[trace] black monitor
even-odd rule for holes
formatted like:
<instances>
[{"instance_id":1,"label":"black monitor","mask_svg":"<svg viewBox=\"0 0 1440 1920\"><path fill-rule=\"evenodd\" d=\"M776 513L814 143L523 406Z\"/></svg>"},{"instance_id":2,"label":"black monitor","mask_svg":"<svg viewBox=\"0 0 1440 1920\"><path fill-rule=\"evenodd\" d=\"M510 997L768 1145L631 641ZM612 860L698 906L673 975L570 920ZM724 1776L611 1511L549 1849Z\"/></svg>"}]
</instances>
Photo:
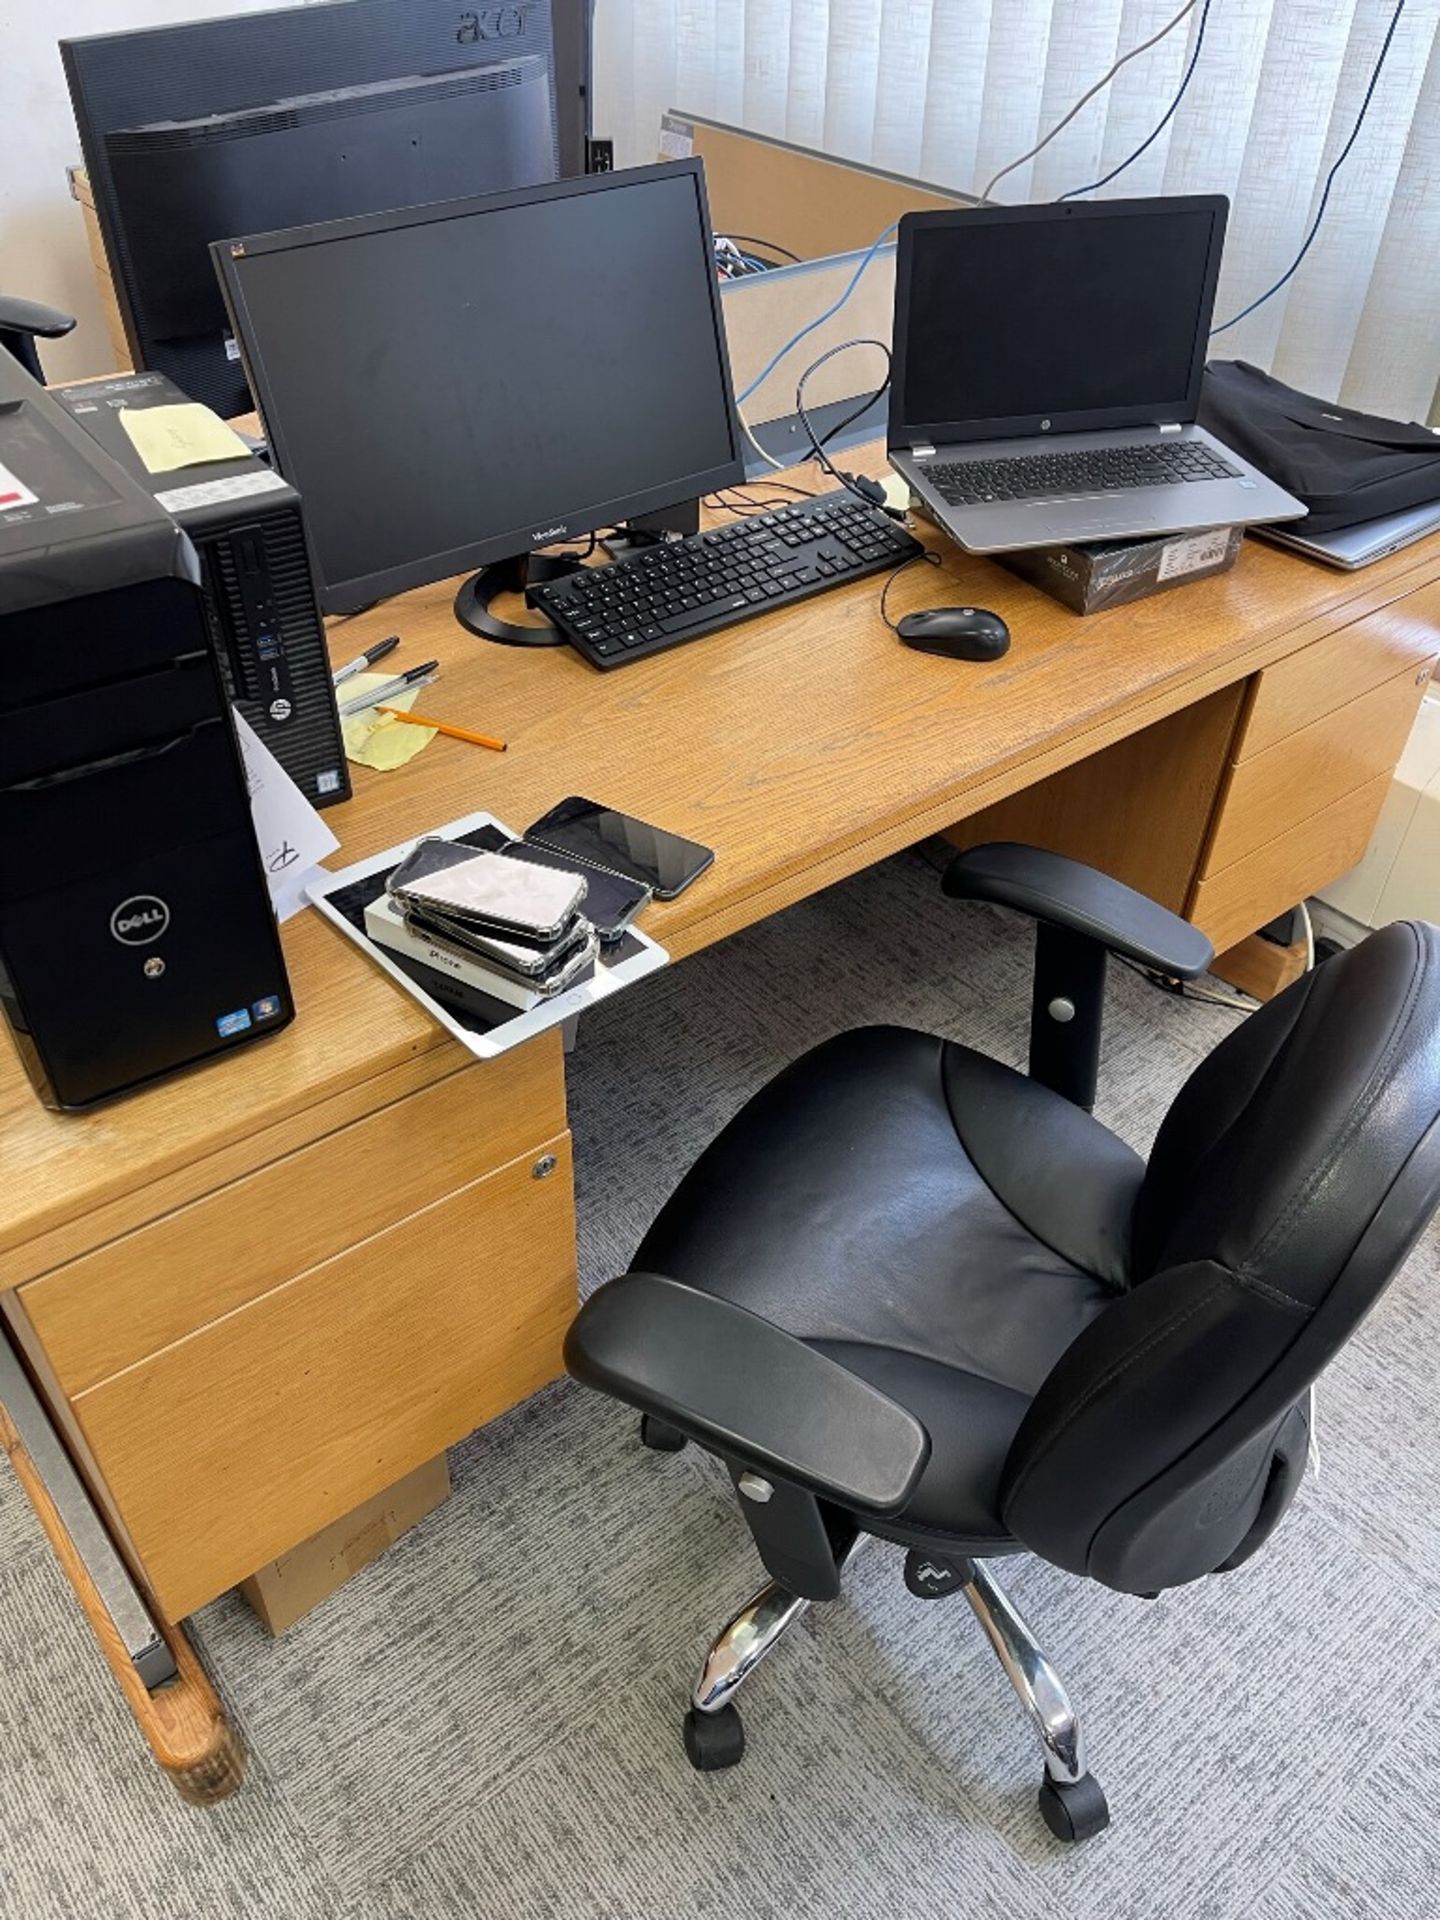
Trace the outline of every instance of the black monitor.
<instances>
[{"instance_id":1,"label":"black monitor","mask_svg":"<svg viewBox=\"0 0 1440 1920\"><path fill-rule=\"evenodd\" d=\"M278 469L302 491L321 605L349 613L380 598L696 499L744 478L700 161L691 160L220 244L214 249L232 319ZM535 638L488 615L488 601L511 574L497 568L487 582L463 587L456 613L491 639Z\"/></svg>"},{"instance_id":2,"label":"black monitor","mask_svg":"<svg viewBox=\"0 0 1440 1920\"><path fill-rule=\"evenodd\" d=\"M98 218L134 365L165 373L189 394L227 416L246 411L251 403L207 251L210 242L230 236L526 185L585 170L587 147L592 0L536 0L466 9L449 0L329 0L325 3L60 42Z\"/></svg>"}]
</instances>

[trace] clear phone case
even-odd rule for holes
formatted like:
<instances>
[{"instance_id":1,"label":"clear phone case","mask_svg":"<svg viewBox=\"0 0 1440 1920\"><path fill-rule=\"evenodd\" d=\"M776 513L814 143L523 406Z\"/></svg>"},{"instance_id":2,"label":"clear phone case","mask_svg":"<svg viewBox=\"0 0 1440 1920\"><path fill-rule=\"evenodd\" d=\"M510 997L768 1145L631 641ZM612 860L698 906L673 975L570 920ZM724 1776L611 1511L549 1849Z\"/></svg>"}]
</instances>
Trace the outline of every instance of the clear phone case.
<instances>
[{"instance_id":1,"label":"clear phone case","mask_svg":"<svg viewBox=\"0 0 1440 1920\"><path fill-rule=\"evenodd\" d=\"M417 907L423 912L436 912L472 925L481 933L516 936L523 945L549 945L557 941L585 899L586 881L580 874L505 859L497 853L481 852L467 860L400 885L392 878L390 892L402 908Z\"/></svg>"}]
</instances>

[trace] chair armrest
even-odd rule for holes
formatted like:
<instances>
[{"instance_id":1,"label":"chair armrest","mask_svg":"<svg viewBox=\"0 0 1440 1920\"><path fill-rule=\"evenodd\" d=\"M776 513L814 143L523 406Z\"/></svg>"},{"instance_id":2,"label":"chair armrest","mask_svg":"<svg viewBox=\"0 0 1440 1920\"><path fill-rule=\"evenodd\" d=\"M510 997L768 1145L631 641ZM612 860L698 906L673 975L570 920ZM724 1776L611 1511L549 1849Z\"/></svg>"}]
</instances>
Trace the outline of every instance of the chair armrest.
<instances>
[{"instance_id":1,"label":"chair armrest","mask_svg":"<svg viewBox=\"0 0 1440 1920\"><path fill-rule=\"evenodd\" d=\"M1110 951L1165 974L1191 980L1204 972L1215 954L1211 942L1190 923L1139 892L1068 856L1016 843L994 843L960 853L944 873L943 889L951 897L976 899L1013 908L1041 922L1092 939Z\"/></svg>"},{"instance_id":2,"label":"chair armrest","mask_svg":"<svg viewBox=\"0 0 1440 1920\"><path fill-rule=\"evenodd\" d=\"M60 310L17 297L0 294L0 332L24 333L45 338L57 338L68 334L76 324L74 317Z\"/></svg>"},{"instance_id":3,"label":"chair armrest","mask_svg":"<svg viewBox=\"0 0 1440 1920\"><path fill-rule=\"evenodd\" d=\"M582 1308L565 1339L564 1364L577 1379L659 1418L710 1449L841 1505L891 1513L906 1503L930 1454L930 1436L912 1414L857 1375L777 1326L736 1304L662 1276L630 1272L599 1289Z\"/></svg>"}]
</instances>

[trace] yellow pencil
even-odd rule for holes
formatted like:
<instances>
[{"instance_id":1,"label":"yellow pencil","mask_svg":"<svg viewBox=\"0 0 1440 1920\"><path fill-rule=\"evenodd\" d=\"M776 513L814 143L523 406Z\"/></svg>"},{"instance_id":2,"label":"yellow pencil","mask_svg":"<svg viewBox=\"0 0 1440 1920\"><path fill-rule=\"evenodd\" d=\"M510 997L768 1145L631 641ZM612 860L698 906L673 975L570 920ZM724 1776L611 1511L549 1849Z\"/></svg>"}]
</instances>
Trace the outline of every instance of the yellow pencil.
<instances>
[{"instance_id":1,"label":"yellow pencil","mask_svg":"<svg viewBox=\"0 0 1440 1920\"><path fill-rule=\"evenodd\" d=\"M503 740L411 712L388 706L379 706L376 710L404 722L426 726L443 735L474 744L499 752L507 751L507 743Z\"/></svg>"}]
</instances>

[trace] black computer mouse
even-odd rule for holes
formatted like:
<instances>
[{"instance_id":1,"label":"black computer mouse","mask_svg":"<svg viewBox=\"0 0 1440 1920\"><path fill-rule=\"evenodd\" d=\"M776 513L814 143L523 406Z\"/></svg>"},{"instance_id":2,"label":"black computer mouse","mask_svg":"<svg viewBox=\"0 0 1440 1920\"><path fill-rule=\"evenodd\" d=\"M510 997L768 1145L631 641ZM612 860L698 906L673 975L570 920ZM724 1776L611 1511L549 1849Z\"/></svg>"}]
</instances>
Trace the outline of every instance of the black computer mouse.
<instances>
[{"instance_id":1,"label":"black computer mouse","mask_svg":"<svg viewBox=\"0 0 1440 1920\"><path fill-rule=\"evenodd\" d=\"M898 637L909 647L948 658L981 662L999 659L1010 646L1010 632L1005 622L997 613L977 607L948 607L915 612L901 618L897 626Z\"/></svg>"}]
</instances>

